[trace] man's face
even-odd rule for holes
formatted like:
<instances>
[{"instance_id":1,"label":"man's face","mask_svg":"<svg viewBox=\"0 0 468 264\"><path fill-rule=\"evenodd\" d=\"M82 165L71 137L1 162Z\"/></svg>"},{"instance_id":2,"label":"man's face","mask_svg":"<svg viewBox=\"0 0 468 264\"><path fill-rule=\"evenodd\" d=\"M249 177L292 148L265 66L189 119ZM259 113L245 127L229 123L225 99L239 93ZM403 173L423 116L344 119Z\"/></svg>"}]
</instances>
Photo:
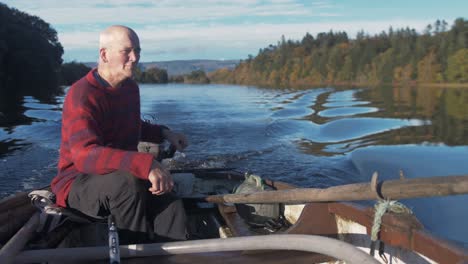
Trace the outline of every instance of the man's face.
<instances>
[{"instance_id":1,"label":"man's face","mask_svg":"<svg viewBox=\"0 0 468 264\"><path fill-rule=\"evenodd\" d=\"M136 35L129 33L123 33L116 37L114 43L111 47L106 49L107 53L108 67L115 79L124 80L133 76L133 72L136 68L140 57L140 51L141 51L138 37Z\"/></svg>"}]
</instances>

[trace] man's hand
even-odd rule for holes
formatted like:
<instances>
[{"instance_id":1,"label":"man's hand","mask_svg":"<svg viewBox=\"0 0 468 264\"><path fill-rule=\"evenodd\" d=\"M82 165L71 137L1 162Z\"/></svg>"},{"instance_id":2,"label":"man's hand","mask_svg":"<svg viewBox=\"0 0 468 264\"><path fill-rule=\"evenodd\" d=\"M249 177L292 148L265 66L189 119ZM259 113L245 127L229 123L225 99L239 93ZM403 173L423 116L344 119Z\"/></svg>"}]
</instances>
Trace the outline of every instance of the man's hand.
<instances>
[{"instance_id":1,"label":"man's hand","mask_svg":"<svg viewBox=\"0 0 468 264\"><path fill-rule=\"evenodd\" d=\"M154 195L161 195L170 192L174 186L174 183L171 175L159 162L155 161L154 160L148 177L148 179L152 185L149 189L150 192Z\"/></svg>"},{"instance_id":2,"label":"man's hand","mask_svg":"<svg viewBox=\"0 0 468 264\"><path fill-rule=\"evenodd\" d=\"M178 151L182 151L183 150L188 146L188 142L186 138L183 134L175 132L172 131L167 129L163 129L162 131L163 137L169 141L173 146L175 146Z\"/></svg>"}]
</instances>

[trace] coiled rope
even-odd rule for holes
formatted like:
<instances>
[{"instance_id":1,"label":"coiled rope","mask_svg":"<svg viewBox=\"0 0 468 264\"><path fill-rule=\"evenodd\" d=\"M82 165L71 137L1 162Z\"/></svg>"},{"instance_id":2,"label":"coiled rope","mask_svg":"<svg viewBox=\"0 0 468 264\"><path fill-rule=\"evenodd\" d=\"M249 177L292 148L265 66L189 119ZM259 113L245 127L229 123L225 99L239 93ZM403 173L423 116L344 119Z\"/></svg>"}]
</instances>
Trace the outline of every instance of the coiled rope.
<instances>
[{"instance_id":1,"label":"coiled rope","mask_svg":"<svg viewBox=\"0 0 468 264\"><path fill-rule=\"evenodd\" d=\"M374 206L375 211L372 229L371 231L371 235L370 256L374 256L376 244L377 244L378 234L380 231L382 218L384 214L388 211L400 214L406 213L407 214L413 214L411 210L401 203L396 201L380 199ZM380 240L379 247L379 256L383 259L385 263L389 263L384 253L384 243Z\"/></svg>"},{"instance_id":2,"label":"coiled rope","mask_svg":"<svg viewBox=\"0 0 468 264\"><path fill-rule=\"evenodd\" d=\"M375 205L374 207L375 211L372 229L371 234L371 238L372 242L377 240L381 225L382 217L387 211L400 214L404 213L409 214L413 214L413 212L407 207L403 204L397 201L387 200L379 200Z\"/></svg>"}]
</instances>

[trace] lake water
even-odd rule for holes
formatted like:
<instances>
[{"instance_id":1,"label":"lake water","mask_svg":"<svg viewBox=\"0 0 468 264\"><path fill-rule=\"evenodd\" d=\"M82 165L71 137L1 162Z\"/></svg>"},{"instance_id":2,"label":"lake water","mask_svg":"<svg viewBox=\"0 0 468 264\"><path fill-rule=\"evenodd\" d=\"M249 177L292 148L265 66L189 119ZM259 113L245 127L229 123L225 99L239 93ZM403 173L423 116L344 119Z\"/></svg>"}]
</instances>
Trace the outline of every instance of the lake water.
<instances>
[{"instance_id":1,"label":"lake water","mask_svg":"<svg viewBox=\"0 0 468 264\"><path fill-rule=\"evenodd\" d=\"M141 85L142 117L163 124L186 134L191 144L185 152L183 163L192 166L215 167L235 167L240 170L253 172L275 180L279 180L305 187L326 187L341 184L369 181L373 172L378 170L380 179L398 179L401 171L408 178L468 174L468 89L408 88L395 88L391 87L340 89L336 88L325 88L296 90L274 89L229 85L198 85L168 84L164 85ZM62 95L44 103L30 97L24 97L22 104L13 111L0 114L0 172L2 183L0 187L0 198L15 192L48 185L55 174L60 137ZM437 234L461 243L468 247L468 195L452 197L415 199L404 201L416 214L426 227Z\"/></svg>"}]
</instances>

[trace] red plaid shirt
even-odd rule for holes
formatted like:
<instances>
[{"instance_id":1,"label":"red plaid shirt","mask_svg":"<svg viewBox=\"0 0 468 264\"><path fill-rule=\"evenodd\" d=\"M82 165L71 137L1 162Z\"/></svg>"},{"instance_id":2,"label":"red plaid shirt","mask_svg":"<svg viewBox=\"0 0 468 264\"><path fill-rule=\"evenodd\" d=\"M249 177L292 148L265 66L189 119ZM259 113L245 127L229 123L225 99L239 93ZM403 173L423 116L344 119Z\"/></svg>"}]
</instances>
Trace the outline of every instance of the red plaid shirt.
<instances>
[{"instance_id":1,"label":"red plaid shirt","mask_svg":"<svg viewBox=\"0 0 468 264\"><path fill-rule=\"evenodd\" d=\"M139 141L148 141L159 143L163 140L160 126L147 123L140 119L140 99L138 85L132 80L126 80L120 88L106 87L94 77L95 68L84 77L72 85L66 96L63 107L62 120L62 134L58 167L58 174L51 182L52 191L57 195L57 204L65 208L67 197L74 179L81 174L94 174L103 175L119 170L126 171L141 179L147 179L153 159L151 154L137 152L137 145Z\"/></svg>"}]
</instances>

